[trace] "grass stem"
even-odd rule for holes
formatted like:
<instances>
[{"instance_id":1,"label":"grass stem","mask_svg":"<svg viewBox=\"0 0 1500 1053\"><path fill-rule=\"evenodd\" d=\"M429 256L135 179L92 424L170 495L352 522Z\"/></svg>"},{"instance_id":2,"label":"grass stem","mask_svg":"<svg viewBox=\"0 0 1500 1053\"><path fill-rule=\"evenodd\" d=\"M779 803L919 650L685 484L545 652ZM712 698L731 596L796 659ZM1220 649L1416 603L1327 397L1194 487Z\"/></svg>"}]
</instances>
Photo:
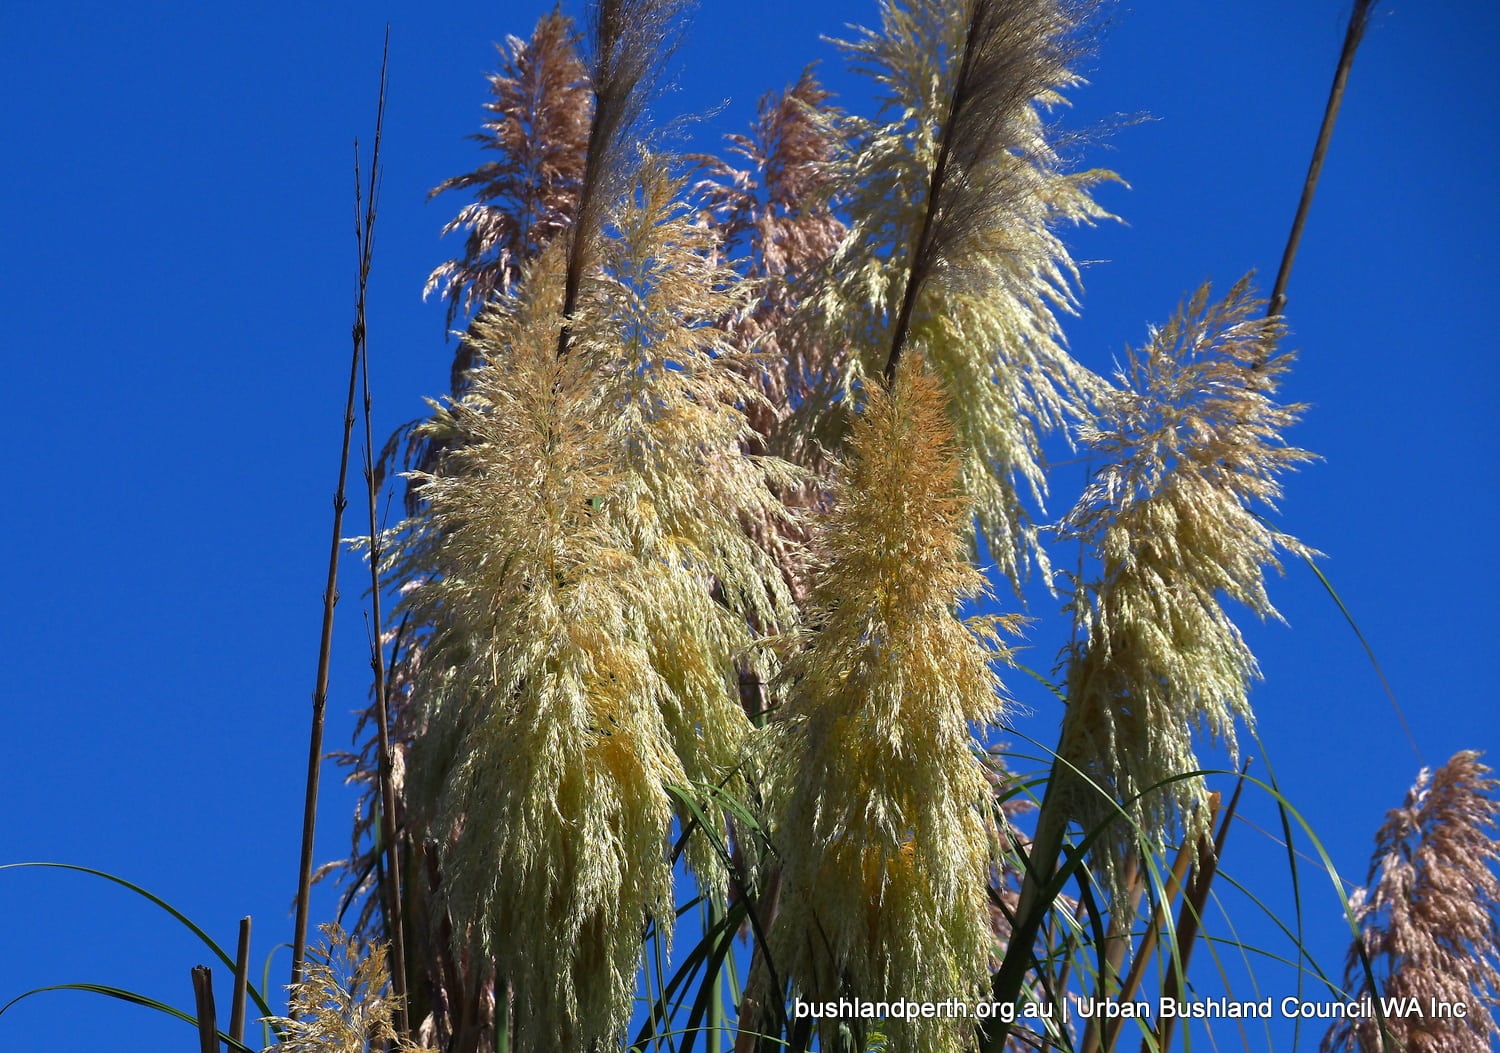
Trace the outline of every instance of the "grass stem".
<instances>
[{"instance_id":1,"label":"grass stem","mask_svg":"<svg viewBox=\"0 0 1500 1053\"><path fill-rule=\"evenodd\" d=\"M1283 315L1286 301L1285 291L1319 179L1354 59L1367 27L1374 0L1354 0L1345 38L1317 139L1292 226L1268 304L1268 316Z\"/></svg>"},{"instance_id":2,"label":"grass stem","mask_svg":"<svg viewBox=\"0 0 1500 1053\"><path fill-rule=\"evenodd\" d=\"M247 1000L250 950L251 918L247 916L240 920L231 1008L230 1037L236 1042L243 1042Z\"/></svg>"},{"instance_id":3,"label":"grass stem","mask_svg":"<svg viewBox=\"0 0 1500 1053\"><path fill-rule=\"evenodd\" d=\"M211 970L208 966L199 965L194 967L191 974L194 991L195 1012L199 1034L200 1053L219 1053L216 1015L213 996Z\"/></svg>"},{"instance_id":4,"label":"grass stem","mask_svg":"<svg viewBox=\"0 0 1500 1053\"><path fill-rule=\"evenodd\" d=\"M371 664L379 743L378 776L381 805L380 825L385 861L382 884L395 1006L394 1019L398 1035L407 1035L407 983L398 836L383 642L380 570L383 555L377 510L378 490L374 463L372 404L369 381L366 306L368 278L373 256L373 238L378 206L380 150L386 94L389 48L389 24L383 52L378 105L367 198L360 198L360 172L357 141L355 164L356 202L356 233L359 251L359 269L355 332L356 354L360 365L364 436L364 473L368 506L368 558L371 580Z\"/></svg>"}]
</instances>

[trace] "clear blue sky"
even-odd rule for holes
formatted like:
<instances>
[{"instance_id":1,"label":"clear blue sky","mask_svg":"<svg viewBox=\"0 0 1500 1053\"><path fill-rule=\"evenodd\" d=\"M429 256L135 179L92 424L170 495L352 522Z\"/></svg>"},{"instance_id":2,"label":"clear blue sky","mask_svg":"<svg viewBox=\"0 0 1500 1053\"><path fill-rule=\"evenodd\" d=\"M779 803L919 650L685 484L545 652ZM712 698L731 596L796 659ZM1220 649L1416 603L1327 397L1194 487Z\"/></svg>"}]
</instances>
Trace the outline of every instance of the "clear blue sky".
<instances>
[{"instance_id":1,"label":"clear blue sky","mask_svg":"<svg viewBox=\"0 0 1500 1053\"><path fill-rule=\"evenodd\" d=\"M158 891L231 946L238 917L255 916L257 961L290 934L307 727L353 299L351 138L369 138L384 23L393 23L386 166L369 316L379 434L416 415L448 378L442 306L419 301L426 272L457 249L436 236L458 201L425 202L426 189L479 160L473 143L496 39L528 32L544 4L123 5L12 0L0 8L0 407L10 432L3 708L9 719L0 862L46 859L100 866ZM1429 765L1462 748L1500 748L1490 661L1497 568L1495 290L1500 284L1500 139L1500 8L1490 3L1382 3L1358 62L1286 307L1300 359L1285 394L1315 407L1292 438L1326 458L1290 480L1281 523L1330 556L1325 565L1378 652ZM1129 222L1069 236L1086 269L1083 316L1067 326L1076 355L1100 371L1206 277L1226 288L1247 269L1273 278L1342 38L1346 5L1302 0L1232 5L1177 1L1114 7L1070 120L1082 127L1122 112L1156 119L1120 128L1083 160L1117 169L1134 189L1105 188L1103 202ZM1292 625L1247 628L1267 678L1253 698L1280 777L1348 876L1362 879L1374 831L1419 764L1353 635L1306 568L1291 567L1272 595ZM114 888L71 874L0 872L0 1003L30 986L79 980L115 984L190 1006L189 968L205 956L169 919ZM706 2L678 55L680 89L657 106L663 118L731 101L704 134L742 128L762 91L783 86L816 58L833 87L859 98L820 36L877 16L872 0ZM0 1050L183 1047L192 1041L186 1026L85 994L42 995L0 1017ZM328 745L344 747L367 688L358 563L349 561L340 613ZM325 784L318 861L345 852L351 798L332 771ZM1318 885L1308 921L1327 968L1341 969L1340 919ZM1225 868L1255 878L1276 852L1247 831L1234 841ZM1036 638L1038 665L1047 666L1057 637ZM1028 730L1051 741L1051 715Z\"/></svg>"}]
</instances>

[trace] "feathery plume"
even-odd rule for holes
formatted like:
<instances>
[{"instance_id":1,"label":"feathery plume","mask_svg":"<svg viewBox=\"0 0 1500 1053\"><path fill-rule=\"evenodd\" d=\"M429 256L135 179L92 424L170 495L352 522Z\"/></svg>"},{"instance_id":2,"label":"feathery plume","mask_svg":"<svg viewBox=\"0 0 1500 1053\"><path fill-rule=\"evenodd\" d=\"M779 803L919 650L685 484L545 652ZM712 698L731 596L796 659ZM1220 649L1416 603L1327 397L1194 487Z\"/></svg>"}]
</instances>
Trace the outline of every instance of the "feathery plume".
<instances>
[{"instance_id":1,"label":"feathery plume","mask_svg":"<svg viewBox=\"0 0 1500 1053\"><path fill-rule=\"evenodd\" d=\"M837 113L809 68L786 91L762 97L750 135L729 135L730 151L746 164L743 168L714 157L697 158L704 172L692 189L702 217L753 295L724 324L735 346L751 353L735 359L762 396L744 405L753 432L746 441L746 453L770 453L808 470L812 477L801 485L780 490L787 508L807 509L823 498L831 466L814 430L798 426L796 408L804 404L825 405L828 397L809 393L831 391L842 372L834 346L820 339L798 314L810 280L838 246L846 228L832 208L829 164L841 147ZM756 536L785 556L802 552L806 531L783 518L749 523ZM781 559L781 571L799 599L806 597L809 569L799 560ZM758 698L745 699L754 711L765 707ZM778 544L789 532L795 546Z\"/></svg>"},{"instance_id":2,"label":"feathery plume","mask_svg":"<svg viewBox=\"0 0 1500 1053\"><path fill-rule=\"evenodd\" d=\"M1366 890L1358 890L1350 902L1361 936L1349 952L1345 985L1351 998L1416 999L1421 1013L1386 1013L1384 1038L1378 1018L1337 1020L1322 1042L1323 1053L1374 1053L1388 1049L1418 1053L1486 1053L1500 1034L1495 1015L1500 1003L1500 881L1495 868L1500 862L1500 784L1475 751L1461 751L1433 774L1424 767L1401 807L1392 810L1376 836ZM1466 1007L1463 1017L1433 1012L1438 1005ZM1381 990L1372 988L1366 964L1374 971Z\"/></svg>"},{"instance_id":3,"label":"feathery plume","mask_svg":"<svg viewBox=\"0 0 1500 1053\"><path fill-rule=\"evenodd\" d=\"M818 83L810 67L787 90L762 97L750 135L729 135L730 152L747 163L745 169L715 157L700 158L705 173L692 189L707 219L727 252L739 254L738 264L756 292L751 308L732 319L731 329L740 347L758 347L756 379L768 402L751 421L772 446L777 414L786 414L811 386L824 384L830 365L828 347L792 325L796 307L809 279L839 246L846 228L833 209L829 166L841 148L841 127L828 101L831 95Z\"/></svg>"},{"instance_id":4,"label":"feathery plume","mask_svg":"<svg viewBox=\"0 0 1500 1053\"><path fill-rule=\"evenodd\" d=\"M964 534L970 507L958 485L958 457L939 390L916 355L909 358L893 393L873 390L851 433L848 460L837 484L835 507L819 534L824 562L811 602L817 632L787 670L790 697L769 729L774 834L783 862L780 913L771 937L774 961L789 974L795 994L810 1001L829 1001L845 996L973 1003L984 991L992 948L986 886L995 834L990 783L969 726L994 721L1002 705L992 662L995 625L958 620L956 604L983 591L983 576L967 561ZM886 1020L887 1050L958 1050L968 1047L967 1022L960 1019Z\"/></svg>"},{"instance_id":5,"label":"feathery plume","mask_svg":"<svg viewBox=\"0 0 1500 1053\"><path fill-rule=\"evenodd\" d=\"M567 354L571 331L570 323L584 275L590 269L606 211L627 192L635 173L631 162L639 157L639 129L647 103L675 45L674 31L689 0L596 0L590 11L590 79L594 102L576 216L569 245L562 308L564 321L558 335L557 354Z\"/></svg>"},{"instance_id":6,"label":"feathery plume","mask_svg":"<svg viewBox=\"0 0 1500 1053\"><path fill-rule=\"evenodd\" d=\"M472 138L499 156L470 172L447 179L429 192L429 199L450 190L472 190L476 198L443 227L442 234L468 230L464 254L443 263L429 275L423 296L437 292L447 300L447 325L510 292L525 267L574 223L583 179L592 101L587 71L579 55L572 21L556 10L540 18L528 42L508 36L499 70L489 76L492 99L484 106L493 118ZM413 421L397 429L386 442L377 464L377 480L401 457L405 467L426 475L438 472L449 441L438 427ZM475 342L461 335L450 368L449 393L457 399L465 394L478 352ZM418 513L421 501L409 480L403 497L408 516Z\"/></svg>"},{"instance_id":7,"label":"feathery plume","mask_svg":"<svg viewBox=\"0 0 1500 1053\"><path fill-rule=\"evenodd\" d=\"M412 799L447 852L444 881L455 923L514 987L517 1048L585 1047L617 1034L629 1020L643 923L649 918L670 935L672 884L664 847L672 811L667 785L732 784L749 722L739 704L735 662L752 644L751 629L789 626L792 607L774 561L745 534L744 520L775 514L775 462L739 454L749 428L740 406L754 396L717 321L738 303L733 274L712 262L713 235L684 218L666 162L646 157L637 168L639 183L611 212L568 324L563 319L564 253L549 249L526 274L519 293L482 311L469 332L482 353L467 397L438 411L432 424L450 448L442 474L421 480L425 512L408 531L407 576L424 579L405 601L414 623L430 627L413 690L427 727L413 754ZM723 892L724 874L703 838L695 838L688 853L703 886ZM557 333L571 323L571 353L556 355Z\"/></svg>"},{"instance_id":8,"label":"feathery plume","mask_svg":"<svg viewBox=\"0 0 1500 1053\"><path fill-rule=\"evenodd\" d=\"M622 451L618 482L601 500L600 510L628 541L634 558L652 570L651 600L637 611L639 633L667 686L664 716L690 784L711 783L741 790L744 780L735 774L750 724L740 702L736 661L745 662L762 681L772 675L768 657L752 652L755 635L791 629L797 617L777 562L787 562L786 512L775 493L794 488L802 478L774 458L744 456L753 436L745 410L762 402L749 381L758 355L735 350L720 322L744 307L739 277L716 262L714 234L691 221L679 200L684 183L670 176L666 159L648 157L641 163L637 191L624 199L610 218L597 276L585 284L572 352L594 373L590 411L607 420L612 448ZM707 889L724 895L724 874L707 839L689 841L688 860ZM772 526L757 542L747 530L750 523Z\"/></svg>"},{"instance_id":9,"label":"feathery plume","mask_svg":"<svg viewBox=\"0 0 1500 1053\"><path fill-rule=\"evenodd\" d=\"M1089 7L1048 0L970 0L958 7L940 0L882 1L883 29L842 44L858 70L872 76L885 90L885 119L850 121L849 134L856 144L843 163L842 189L853 220L815 305L831 331L856 350L839 398L877 374L892 376L907 346L922 349L949 402L962 455L962 480L992 557L1014 584L1032 559L1044 560L1019 496L1022 485L1039 501L1045 492L1039 433L1079 416L1083 396L1101 387L1097 379L1067 354L1055 311L1073 308L1077 270L1054 228L1062 222L1089 222L1109 215L1090 198L1091 187L1113 176L1099 171L1067 174L1044 125L1043 109L1061 102L1060 90L1079 82L1068 68L1080 46L1081 24Z\"/></svg>"},{"instance_id":10,"label":"feathery plume","mask_svg":"<svg viewBox=\"0 0 1500 1053\"><path fill-rule=\"evenodd\" d=\"M464 437L448 455L452 470L424 482L425 513L405 557L426 580L405 601L416 622L432 627L415 692L429 729L414 749L410 797L440 845L446 845L445 887L458 938L493 961L515 990L514 1038L518 1049L584 1048L617 1034L629 1021L642 926L649 917L671 930L671 875L662 850L672 808L663 784L685 779L660 714L665 687L636 631L636 612L648 604L651 586L625 539L596 506L619 482L607 424L589 411L592 382L580 361L556 358L562 289L558 253L547 253L527 275L523 296L478 317L470 333L486 352L467 399L437 413L437 421Z\"/></svg>"},{"instance_id":11,"label":"feathery plume","mask_svg":"<svg viewBox=\"0 0 1500 1053\"><path fill-rule=\"evenodd\" d=\"M499 156L464 174L449 178L430 191L429 198L454 190L473 191L476 198L443 227L442 234L468 230L464 255L441 264L429 277L423 295L436 292L448 301L447 323L450 327L461 313L466 315L498 293L508 293L521 270L572 222L583 174L591 104L587 73L578 54L572 21L556 10L540 18L528 42L509 36L501 53L500 69L488 77L492 98L484 107L491 115L482 132L469 137ZM473 362L456 363L452 392L462 394L462 374Z\"/></svg>"},{"instance_id":12,"label":"feathery plume","mask_svg":"<svg viewBox=\"0 0 1500 1053\"><path fill-rule=\"evenodd\" d=\"M1119 388L1102 397L1097 421L1081 429L1082 441L1106 462L1061 524L1063 533L1089 546L1101 565L1096 583L1075 583L1074 613L1087 632L1069 658L1068 703L1059 750L1059 814L1071 816L1089 830L1115 819L1116 801L1129 818L1104 839L1103 867L1120 905L1122 862L1138 835L1162 852L1171 833L1197 841L1200 830L1182 828L1206 815L1201 779L1165 781L1199 767L1191 736L1201 730L1236 753L1235 721L1251 721L1247 686L1258 673L1253 657L1219 599L1221 592L1263 617L1278 617L1263 587L1265 567L1280 569L1276 551L1309 555L1307 547L1266 525L1251 506L1272 506L1281 493L1277 475L1313 456L1281 440L1305 407L1271 401L1291 356L1271 354L1284 329L1278 319L1259 318L1247 276L1220 301L1209 305L1207 286L1139 351L1130 350Z\"/></svg>"},{"instance_id":13,"label":"feathery plume","mask_svg":"<svg viewBox=\"0 0 1500 1053\"><path fill-rule=\"evenodd\" d=\"M280 1053L367 1053L380 1048L404 1053L436 1053L398 1034L393 1023L397 1002L391 990L384 943L374 943L362 956L352 941L337 924L322 926L326 943L310 952L302 977L290 987L290 1018L269 1018L281 1037L274 1049Z\"/></svg>"}]
</instances>

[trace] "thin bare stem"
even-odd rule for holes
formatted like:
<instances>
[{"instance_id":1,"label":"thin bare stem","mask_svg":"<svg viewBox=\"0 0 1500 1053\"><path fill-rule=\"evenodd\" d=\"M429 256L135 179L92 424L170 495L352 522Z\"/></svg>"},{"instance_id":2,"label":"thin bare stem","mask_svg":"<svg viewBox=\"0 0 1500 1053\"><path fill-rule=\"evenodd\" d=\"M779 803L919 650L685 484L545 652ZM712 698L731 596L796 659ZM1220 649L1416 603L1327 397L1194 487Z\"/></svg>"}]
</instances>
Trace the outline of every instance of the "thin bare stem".
<instances>
[{"instance_id":1,"label":"thin bare stem","mask_svg":"<svg viewBox=\"0 0 1500 1053\"><path fill-rule=\"evenodd\" d=\"M1000 968L994 975L992 983L993 1001L1002 1004L1015 1003L1031 961L1031 951L1046 912L1043 901L1044 891L1056 875L1058 855L1062 848L1068 819L1056 805L1053 788L1058 784L1059 762L1054 762L1040 808L1010 938ZM981 1025L980 1046L982 1053L1002 1053L1012 1027L1003 1020L993 1018L988 1028Z\"/></svg>"},{"instance_id":2,"label":"thin bare stem","mask_svg":"<svg viewBox=\"0 0 1500 1053\"><path fill-rule=\"evenodd\" d=\"M1211 846L1207 842L1206 831L1199 852L1199 862L1191 878L1177 918L1175 967L1168 971L1162 990L1162 999L1175 1001L1179 998L1202 920L1212 882L1245 784L1244 776L1249 767L1247 759ZM1158 1023L1156 1041L1143 1036L1140 1053L1169 1049L1175 1025L1175 1017L1162 1016Z\"/></svg>"},{"instance_id":3,"label":"thin bare stem","mask_svg":"<svg viewBox=\"0 0 1500 1053\"><path fill-rule=\"evenodd\" d=\"M1121 967L1132 940L1129 929L1144 890L1144 882L1138 856L1131 856L1123 883L1130 893L1126 901L1126 909L1114 911L1111 915L1095 989L1095 1002L1102 1001L1114 997L1119 988ZM1090 1016L1078 1048L1086 1053L1099 1053L1099 1018L1098 1014Z\"/></svg>"},{"instance_id":4,"label":"thin bare stem","mask_svg":"<svg viewBox=\"0 0 1500 1053\"><path fill-rule=\"evenodd\" d=\"M1268 304L1267 317L1284 314L1285 291L1336 121L1352 64L1367 27L1374 0L1354 0L1343 46L1294 220Z\"/></svg>"},{"instance_id":5,"label":"thin bare stem","mask_svg":"<svg viewBox=\"0 0 1500 1053\"><path fill-rule=\"evenodd\" d=\"M234 975L229 1036L236 1043L243 1043L248 986L251 926L251 918L247 916L240 920L236 961Z\"/></svg>"},{"instance_id":6,"label":"thin bare stem","mask_svg":"<svg viewBox=\"0 0 1500 1053\"><path fill-rule=\"evenodd\" d=\"M1195 853L1194 848L1185 840L1177 854L1163 895L1154 908L1129 972L1121 988L1119 1000L1125 1002L1132 1000L1154 951L1163 923L1175 897L1183 887ZM1106 1022L1102 1048L1106 1053L1113 1048L1124 1020L1117 1018ZM1209 816L1206 827L1211 828L1219 806L1219 793L1213 792L1208 795Z\"/></svg>"},{"instance_id":7,"label":"thin bare stem","mask_svg":"<svg viewBox=\"0 0 1500 1053\"><path fill-rule=\"evenodd\" d=\"M200 1053L219 1053L216 1015L212 988L211 969L203 965L194 966L191 972L194 991L195 1008L200 1044Z\"/></svg>"},{"instance_id":8,"label":"thin bare stem","mask_svg":"<svg viewBox=\"0 0 1500 1053\"><path fill-rule=\"evenodd\" d=\"M339 597L337 581L342 544L342 521L347 502L345 494L352 432L355 420L355 400L363 338L362 312L354 327L348 390L345 408L339 469L333 503L334 511L327 579L323 596L323 613L309 737L308 770L305 795L292 953L291 984L300 984L305 960L315 827L331 654L334 611Z\"/></svg>"},{"instance_id":9,"label":"thin bare stem","mask_svg":"<svg viewBox=\"0 0 1500 1053\"><path fill-rule=\"evenodd\" d=\"M594 105L571 240L568 247L561 325L558 332L557 358L564 358L569 351L574 313L585 273L591 263L598 231L611 197L620 191L626 153L640 142L634 135L646 100L675 44L670 38L682 0L599 0L593 5L591 34L593 49L590 76Z\"/></svg>"},{"instance_id":10,"label":"thin bare stem","mask_svg":"<svg viewBox=\"0 0 1500 1053\"><path fill-rule=\"evenodd\" d=\"M893 386L909 329L911 316L920 287L928 269L926 264L939 197L942 192L953 143L952 129L968 96L967 88L981 21L985 13L985 4L981 0L973 5L960 68L949 103L949 112L942 126L939 152L929 181L922 224L912 255L902 302L892 336L891 349L883 374L887 388Z\"/></svg>"},{"instance_id":11,"label":"thin bare stem","mask_svg":"<svg viewBox=\"0 0 1500 1053\"><path fill-rule=\"evenodd\" d=\"M380 566L383 556L377 510L377 485L373 459L372 404L369 381L366 315L366 293L373 252L373 237L378 207L380 150L387 83L389 29L387 25L367 198L361 203L358 148L356 140L356 234L359 253L359 274L355 332L356 354L360 364L364 431L364 467L369 519L368 541L371 584L371 663L379 742L378 773L382 812L380 822L386 864L382 884L391 961L392 988L395 999L394 1022L398 1035L407 1035L405 954L398 845L384 654L380 633L382 624Z\"/></svg>"}]
</instances>

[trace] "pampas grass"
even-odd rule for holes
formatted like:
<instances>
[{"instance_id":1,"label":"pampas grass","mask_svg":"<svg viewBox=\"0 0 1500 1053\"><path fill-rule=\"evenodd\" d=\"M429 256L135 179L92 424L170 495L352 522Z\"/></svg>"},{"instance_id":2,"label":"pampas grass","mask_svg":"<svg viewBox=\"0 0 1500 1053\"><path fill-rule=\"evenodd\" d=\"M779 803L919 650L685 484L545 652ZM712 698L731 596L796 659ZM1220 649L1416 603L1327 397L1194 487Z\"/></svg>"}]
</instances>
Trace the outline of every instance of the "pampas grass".
<instances>
[{"instance_id":1,"label":"pampas grass","mask_svg":"<svg viewBox=\"0 0 1500 1053\"><path fill-rule=\"evenodd\" d=\"M830 338L852 349L837 401L876 375L890 379L908 345L921 349L949 402L961 457L963 488L974 500L976 527L998 569L1016 585L1032 562L1047 564L1022 494L1039 501L1047 490L1039 436L1080 417L1088 395L1101 384L1065 351L1057 312L1072 310L1076 267L1055 228L1108 216L1090 197L1090 189L1113 175L1098 171L1068 173L1049 136L1044 115L1078 79L1068 66L1085 45L1087 6L1025 0L973 0L958 7L934 0L881 4L882 27L841 44L854 68L875 80L883 97L879 117L850 119L845 133L852 145L838 168L851 226L812 304Z\"/></svg>"},{"instance_id":2,"label":"pampas grass","mask_svg":"<svg viewBox=\"0 0 1500 1053\"><path fill-rule=\"evenodd\" d=\"M311 951L302 977L291 986L289 1018L270 1018L267 1022L275 1028L280 1039L274 1048L282 1053L368 1053L379 1048L404 1053L437 1053L402 1034L394 1025L401 1004L390 988L390 977L386 962L386 946L378 943L362 950L336 925L323 925L325 943Z\"/></svg>"},{"instance_id":3,"label":"pampas grass","mask_svg":"<svg viewBox=\"0 0 1500 1053\"><path fill-rule=\"evenodd\" d=\"M1424 767L1401 806L1391 811L1377 834L1366 886L1350 898L1360 937L1350 949L1345 985L1350 998L1418 999L1422 1013L1383 1013L1377 1018L1337 1021L1322 1042L1324 1053L1391 1049L1419 1053L1485 1053L1500 1036L1495 1010L1500 1004L1500 852L1500 783L1475 751L1461 751L1433 773ZM1438 1004L1465 1007L1463 1017L1436 1015Z\"/></svg>"},{"instance_id":4,"label":"pampas grass","mask_svg":"<svg viewBox=\"0 0 1500 1053\"><path fill-rule=\"evenodd\" d=\"M770 728L767 742L776 840L783 860L781 912L770 944L796 995L808 1001L891 997L971 1004L985 991L992 946L986 884L997 841L985 764L970 728L991 725L1003 712L999 681L991 668L992 624L966 624L955 615L958 603L981 594L985 582L967 560L964 533L971 507L959 488L958 458L938 385L913 355L892 393L874 389L851 432L849 453L835 490L834 510L817 533L820 570L808 617L818 627L787 671L789 696ZM970 1043L963 1017L887 1021L885 1049L958 1052Z\"/></svg>"},{"instance_id":5,"label":"pampas grass","mask_svg":"<svg viewBox=\"0 0 1500 1053\"><path fill-rule=\"evenodd\" d=\"M1277 617L1265 589L1265 569L1280 569L1278 551L1307 556L1311 550L1265 523L1256 507L1272 508L1281 493L1279 475L1312 457L1281 438L1305 407L1277 405L1273 397L1291 359L1273 352L1283 330L1279 320L1263 318L1246 277L1215 303L1205 285L1141 350L1130 350L1115 389L1100 399L1099 417L1080 431L1083 443L1104 463L1062 524L1063 535L1083 543L1099 562L1097 579L1076 582L1073 609L1082 631L1068 658L1068 707L1062 730L1056 774L1060 809L1089 831L1108 826L1097 859L1114 904L1125 902L1124 864L1140 837L1152 854L1163 854L1170 839L1195 843L1203 835L1205 788L1200 778L1175 778L1201 768L1192 740L1199 731L1237 757L1236 722L1252 720L1247 689L1258 674L1254 659L1219 597L1235 599L1261 617Z\"/></svg>"}]
</instances>

